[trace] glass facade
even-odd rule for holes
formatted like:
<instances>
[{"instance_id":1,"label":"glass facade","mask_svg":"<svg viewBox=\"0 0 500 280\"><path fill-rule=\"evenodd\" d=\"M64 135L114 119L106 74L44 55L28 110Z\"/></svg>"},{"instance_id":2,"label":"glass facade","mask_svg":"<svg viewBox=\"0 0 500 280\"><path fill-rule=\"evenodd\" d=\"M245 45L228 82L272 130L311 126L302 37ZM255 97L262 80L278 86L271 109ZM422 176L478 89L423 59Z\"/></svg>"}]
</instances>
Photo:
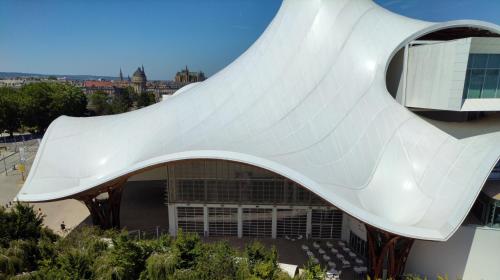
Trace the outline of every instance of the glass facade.
<instances>
[{"instance_id":1,"label":"glass facade","mask_svg":"<svg viewBox=\"0 0 500 280\"><path fill-rule=\"evenodd\" d=\"M323 239L341 239L342 220L343 216L341 210L334 210L312 209L312 221L311 234L312 238Z\"/></svg>"},{"instance_id":2,"label":"glass facade","mask_svg":"<svg viewBox=\"0 0 500 280\"><path fill-rule=\"evenodd\" d=\"M469 58L466 75L464 89L464 98L472 99L477 98L485 99L490 98L500 98L500 54L469 54Z\"/></svg>"},{"instance_id":3,"label":"glass facade","mask_svg":"<svg viewBox=\"0 0 500 280\"><path fill-rule=\"evenodd\" d=\"M307 209L277 209L277 237L282 237L299 238L301 235L304 239L306 237L307 223Z\"/></svg>"},{"instance_id":4,"label":"glass facade","mask_svg":"<svg viewBox=\"0 0 500 280\"><path fill-rule=\"evenodd\" d=\"M367 242L359 237L354 232L350 231L350 235L349 246L356 254L360 256L367 257Z\"/></svg>"},{"instance_id":5,"label":"glass facade","mask_svg":"<svg viewBox=\"0 0 500 280\"><path fill-rule=\"evenodd\" d=\"M204 212L203 207L177 207L177 214L178 228L186 232L196 233L201 236L204 236Z\"/></svg>"},{"instance_id":6,"label":"glass facade","mask_svg":"<svg viewBox=\"0 0 500 280\"><path fill-rule=\"evenodd\" d=\"M202 203L276 205L328 206L329 204L318 196L294 182L274 173L255 167L227 161L207 160L193 160L174 164L169 167L169 174L168 203Z\"/></svg>"},{"instance_id":7,"label":"glass facade","mask_svg":"<svg viewBox=\"0 0 500 280\"><path fill-rule=\"evenodd\" d=\"M238 226L237 208L208 208L209 236L237 236Z\"/></svg>"},{"instance_id":8,"label":"glass facade","mask_svg":"<svg viewBox=\"0 0 500 280\"><path fill-rule=\"evenodd\" d=\"M341 239L343 213L312 192L284 177L260 168L228 161L203 159L176 162L167 166L167 203L175 206L177 210L177 228L181 229L186 232L193 232L203 236L237 236L248 237L304 239L308 238L321 239Z\"/></svg>"},{"instance_id":9,"label":"glass facade","mask_svg":"<svg viewBox=\"0 0 500 280\"><path fill-rule=\"evenodd\" d=\"M243 209L242 226L242 235L245 237L270 237L272 233L272 209L245 208Z\"/></svg>"}]
</instances>

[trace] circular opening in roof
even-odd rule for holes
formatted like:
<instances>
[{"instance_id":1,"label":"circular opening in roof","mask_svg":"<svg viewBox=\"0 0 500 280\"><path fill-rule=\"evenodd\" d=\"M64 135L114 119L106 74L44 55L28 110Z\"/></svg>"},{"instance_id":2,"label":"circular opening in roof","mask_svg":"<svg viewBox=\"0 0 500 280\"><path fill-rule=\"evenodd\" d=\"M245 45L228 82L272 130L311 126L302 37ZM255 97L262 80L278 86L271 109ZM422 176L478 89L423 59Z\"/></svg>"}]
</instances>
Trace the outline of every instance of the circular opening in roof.
<instances>
[{"instance_id":1,"label":"circular opening in roof","mask_svg":"<svg viewBox=\"0 0 500 280\"><path fill-rule=\"evenodd\" d=\"M423 43L431 41L432 42L448 41L472 37L500 37L500 34L484 28L475 27L455 26L457 27L440 28L442 29L431 31L415 37L415 39L410 39L408 43L414 46L419 44L419 42ZM400 96L405 86L405 82L403 74L406 66L405 62L409 61L405 55L405 43L399 50L397 50L388 65L386 73L386 85L387 89L392 96L401 103L401 99Z\"/></svg>"}]
</instances>

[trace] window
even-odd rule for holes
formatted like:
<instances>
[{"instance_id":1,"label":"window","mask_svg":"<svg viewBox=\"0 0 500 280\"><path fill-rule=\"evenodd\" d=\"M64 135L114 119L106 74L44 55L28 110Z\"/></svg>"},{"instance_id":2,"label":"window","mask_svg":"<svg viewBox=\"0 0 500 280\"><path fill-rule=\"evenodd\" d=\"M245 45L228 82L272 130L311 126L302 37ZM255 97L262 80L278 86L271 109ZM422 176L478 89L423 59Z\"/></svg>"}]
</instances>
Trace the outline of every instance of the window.
<instances>
[{"instance_id":1,"label":"window","mask_svg":"<svg viewBox=\"0 0 500 280\"><path fill-rule=\"evenodd\" d=\"M341 239L342 223L342 212L338 210L328 210L312 209L312 238L325 239Z\"/></svg>"},{"instance_id":2,"label":"window","mask_svg":"<svg viewBox=\"0 0 500 280\"><path fill-rule=\"evenodd\" d=\"M474 99L481 98L485 99L490 98L500 98L500 54L470 54L467 69L464 88L464 97Z\"/></svg>"},{"instance_id":3,"label":"window","mask_svg":"<svg viewBox=\"0 0 500 280\"><path fill-rule=\"evenodd\" d=\"M205 186L203 180L199 180L179 179L177 181L177 185L175 193L176 201L185 202L201 202L205 201Z\"/></svg>"},{"instance_id":4,"label":"window","mask_svg":"<svg viewBox=\"0 0 500 280\"><path fill-rule=\"evenodd\" d=\"M238 229L237 212L237 208L208 208L209 230L209 236L236 236Z\"/></svg>"},{"instance_id":5,"label":"window","mask_svg":"<svg viewBox=\"0 0 500 280\"><path fill-rule=\"evenodd\" d=\"M211 180L207 180L207 186L208 184L207 193L207 201L212 202L226 203L231 202L239 202L239 182L236 180L217 180L213 179Z\"/></svg>"},{"instance_id":6,"label":"window","mask_svg":"<svg viewBox=\"0 0 500 280\"><path fill-rule=\"evenodd\" d=\"M197 233L201 236L205 235L204 234L204 215L202 207L177 207L177 212L178 228L181 229L185 232Z\"/></svg>"},{"instance_id":7,"label":"window","mask_svg":"<svg viewBox=\"0 0 500 280\"><path fill-rule=\"evenodd\" d=\"M277 237L283 237L287 236L295 238L299 236L306 237L307 217L307 209L277 209Z\"/></svg>"},{"instance_id":8,"label":"window","mask_svg":"<svg viewBox=\"0 0 500 280\"><path fill-rule=\"evenodd\" d=\"M266 237L268 238L272 236L272 209L246 208L244 208L243 211L242 223L243 231L243 236L248 237Z\"/></svg>"},{"instance_id":9,"label":"window","mask_svg":"<svg viewBox=\"0 0 500 280\"><path fill-rule=\"evenodd\" d=\"M367 243L366 241L362 239L351 231L350 230L350 235L349 246L354 252L360 256L367 257Z\"/></svg>"}]
</instances>

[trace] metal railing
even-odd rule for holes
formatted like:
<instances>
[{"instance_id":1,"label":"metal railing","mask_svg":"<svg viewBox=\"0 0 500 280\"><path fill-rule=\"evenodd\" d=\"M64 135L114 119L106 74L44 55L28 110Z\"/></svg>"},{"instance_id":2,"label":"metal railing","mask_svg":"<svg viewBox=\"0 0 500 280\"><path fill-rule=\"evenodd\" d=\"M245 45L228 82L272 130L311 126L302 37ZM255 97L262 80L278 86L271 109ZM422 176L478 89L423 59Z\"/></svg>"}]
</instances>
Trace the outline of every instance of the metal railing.
<instances>
[{"instance_id":1,"label":"metal railing","mask_svg":"<svg viewBox=\"0 0 500 280\"><path fill-rule=\"evenodd\" d=\"M20 142L4 143L0 143L0 145L4 145L0 151L0 175L2 174L9 175L10 172L14 173L19 165L22 164L26 167L23 173L27 174L31 165L33 159L37 152L40 140L38 138L34 138L24 141Z\"/></svg>"},{"instance_id":2,"label":"metal railing","mask_svg":"<svg viewBox=\"0 0 500 280\"><path fill-rule=\"evenodd\" d=\"M168 234L168 229L162 228L159 226L152 226L152 227L140 229L132 230L128 230L128 235L133 238L138 240L151 239L159 239L161 235Z\"/></svg>"}]
</instances>

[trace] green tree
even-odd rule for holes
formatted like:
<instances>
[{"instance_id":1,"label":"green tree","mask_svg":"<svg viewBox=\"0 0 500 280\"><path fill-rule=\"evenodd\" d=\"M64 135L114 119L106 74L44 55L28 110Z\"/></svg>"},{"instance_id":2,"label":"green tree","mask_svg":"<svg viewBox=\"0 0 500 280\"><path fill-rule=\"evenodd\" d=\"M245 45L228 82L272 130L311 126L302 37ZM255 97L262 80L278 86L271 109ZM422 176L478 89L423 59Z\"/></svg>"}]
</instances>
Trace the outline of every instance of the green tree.
<instances>
[{"instance_id":1,"label":"green tree","mask_svg":"<svg viewBox=\"0 0 500 280\"><path fill-rule=\"evenodd\" d=\"M21 97L22 125L26 126L40 132L44 132L52 121L61 115L76 116L83 116L86 111L87 101L85 96L81 90L73 86L67 84L49 83L32 83L21 88Z\"/></svg>"},{"instance_id":2,"label":"green tree","mask_svg":"<svg viewBox=\"0 0 500 280\"><path fill-rule=\"evenodd\" d=\"M226 242L220 242L212 244L206 244L204 247L203 254L199 258L197 262L196 269L199 273L199 279L218 279L222 280L227 279L236 279L240 268L238 264L238 261L235 250Z\"/></svg>"},{"instance_id":3,"label":"green tree","mask_svg":"<svg viewBox=\"0 0 500 280\"><path fill-rule=\"evenodd\" d=\"M127 112L130 108L132 105L132 99L128 91L123 91L114 95L111 100L111 110L113 114L117 114Z\"/></svg>"},{"instance_id":4,"label":"green tree","mask_svg":"<svg viewBox=\"0 0 500 280\"><path fill-rule=\"evenodd\" d=\"M0 246L6 247L11 241L16 239L37 240L42 236L42 230L43 216L40 214L35 212L31 206L17 202L14 207L10 211L6 211L3 207L0 207Z\"/></svg>"},{"instance_id":5,"label":"green tree","mask_svg":"<svg viewBox=\"0 0 500 280\"><path fill-rule=\"evenodd\" d=\"M22 98L21 109L23 113L22 120L22 124L25 126L30 127L34 130L42 132L48 127L52 120L51 115L51 89L47 83L35 83L24 86L21 90Z\"/></svg>"},{"instance_id":6,"label":"green tree","mask_svg":"<svg viewBox=\"0 0 500 280\"><path fill-rule=\"evenodd\" d=\"M63 84L51 83L49 85L51 89L51 102L50 106L51 114L51 119L54 119L62 115L71 116L75 116L77 117L82 116L86 113L87 101L86 97L80 89L73 86L67 84Z\"/></svg>"},{"instance_id":7,"label":"green tree","mask_svg":"<svg viewBox=\"0 0 500 280\"><path fill-rule=\"evenodd\" d=\"M111 102L109 97L108 94L102 91L96 91L96 92L90 95L90 105L92 109L96 115L107 115L112 113Z\"/></svg>"},{"instance_id":8,"label":"green tree","mask_svg":"<svg viewBox=\"0 0 500 280\"><path fill-rule=\"evenodd\" d=\"M197 234L189 233L185 233L180 229L174 243L173 249L179 261L178 266L179 269L186 269L193 268L196 264L198 258L202 253L202 245L199 237Z\"/></svg>"},{"instance_id":9,"label":"green tree","mask_svg":"<svg viewBox=\"0 0 500 280\"><path fill-rule=\"evenodd\" d=\"M6 131L10 133L11 137L13 133L19 130L21 126L21 117L22 113L20 108L21 98L20 93L16 90L9 88L0 88L0 132Z\"/></svg>"},{"instance_id":10,"label":"green tree","mask_svg":"<svg viewBox=\"0 0 500 280\"><path fill-rule=\"evenodd\" d=\"M265 248L260 242L254 242L246 246L245 251L245 257L247 258L250 272L254 275L260 279L275 279L280 271L277 260L278 258L276 249L274 247L270 250Z\"/></svg>"},{"instance_id":11,"label":"green tree","mask_svg":"<svg viewBox=\"0 0 500 280\"><path fill-rule=\"evenodd\" d=\"M153 93L143 92L138 96L137 107L140 108L148 106L155 103L155 97Z\"/></svg>"}]
</instances>

